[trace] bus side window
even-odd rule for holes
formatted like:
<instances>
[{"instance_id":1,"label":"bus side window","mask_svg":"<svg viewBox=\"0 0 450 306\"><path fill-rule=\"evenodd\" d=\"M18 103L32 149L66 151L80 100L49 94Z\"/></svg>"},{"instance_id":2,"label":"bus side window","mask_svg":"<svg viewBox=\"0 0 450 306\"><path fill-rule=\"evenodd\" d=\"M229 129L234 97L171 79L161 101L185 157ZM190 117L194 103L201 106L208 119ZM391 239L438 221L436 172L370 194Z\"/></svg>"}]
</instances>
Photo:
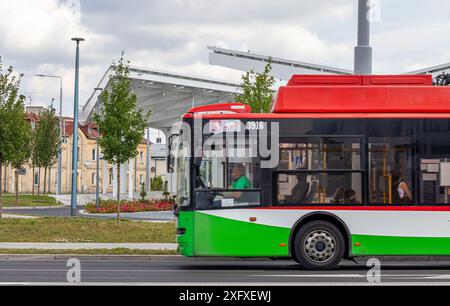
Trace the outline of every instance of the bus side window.
<instances>
[{"instance_id":1,"label":"bus side window","mask_svg":"<svg viewBox=\"0 0 450 306\"><path fill-rule=\"evenodd\" d=\"M321 204L344 205L361 204L362 196L361 189L361 173L330 173L310 174L306 173L288 174L279 173L277 177L277 205L312 205ZM341 197L338 201L336 195L338 190L342 190Z\"/></svg>"},{"instance_id":2,"label":"bus side window","mask_svg":"<svg viewBox=\"0 0 450 306\"><path fill-rule=\"evenodd\" d=\"M443 159L420 159L420 166L421 200L421 204L435 205L436 204L450 204L450 158L445 158Z\"/></svg>"},{"instance_id":3,"label":"bus side window","mask_svg":"<svg viewBox=\"0 0 450 306\"><path fill-rule=\"evenodd\" d=\"M371 204L397 205L413 203L412 195L414 191L412 171L412 139L408 137L383 137L375 138L369 138L369 200Z\"/></svg>"},{"instance_id":4,"label":"bus side window","mask_svg":"<svg viewBox=\"0 0 450 306\"><path fill-rule=\"evenodd\" d=\"M334 137L288 138L280 140L280 161L277 171L277 184L276 205L303 205L332 204L337 205L360 204L362 200L361 138L342 136L344 137ZM335 193L338 188L343 188L343 201L335 201Z\"/></svg>"}]
</instances>

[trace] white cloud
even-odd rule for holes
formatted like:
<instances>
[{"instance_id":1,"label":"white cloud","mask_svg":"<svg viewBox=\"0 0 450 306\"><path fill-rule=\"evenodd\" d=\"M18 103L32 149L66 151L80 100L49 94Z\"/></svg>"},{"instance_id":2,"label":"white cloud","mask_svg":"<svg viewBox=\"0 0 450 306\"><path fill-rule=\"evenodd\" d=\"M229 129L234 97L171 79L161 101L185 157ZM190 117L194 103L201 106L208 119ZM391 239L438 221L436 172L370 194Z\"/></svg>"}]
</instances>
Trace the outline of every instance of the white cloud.
<instances>
[{"instance_id":1,"label":"white cloud","mask_svg":"<svg viewBox=\"0 0 450 306\"><path fill-rule=\"evenodd\" d=\"M36 92L34 100L40 104L50 102L51 97L58 96L58 83L53 80L34 78L34 73L41 73L62 75L64 79L65 105L64 112L68 114L72 113L75 44L69 40L73 36L82 36L87 39L81 46L80 104L84 103L113 59L117 59L121 50L125 50L127 59L131 60L132 65L239 82L242 72L209 65L207 45L243 50L250 50L275 56L351 69L353 64L353 49L356 39L356 0L284 0L280 1L258 0L165 0L131 0L127 2L119 0L82 0L80 16L76 0L0 0L0 52L7 64L13 64L17 71L26 73L22 90ZM376 72L393 73L406 71L450 61L448 35L447 30L450 26L448 5L436 0L423 1L415 0L383 0L381 23L373 26L374 65Z\"/></svg>"},{"instance_id":2,"label":"white cloud","mask_svg":"<svg viewBox=\"0 0 450 306\"><path fill-rule=\"evenodd\" d=\"M426 23L422 23L408 28L394 29L376 34L373 38L374 52L374 61L377 72L384 73L402 73L432 66L448 62L450 62L450 45L447 37L449 37L448 30L450 27L450 21L441 21L437 22L431 21Z\"/></svg>"}]
</instances>

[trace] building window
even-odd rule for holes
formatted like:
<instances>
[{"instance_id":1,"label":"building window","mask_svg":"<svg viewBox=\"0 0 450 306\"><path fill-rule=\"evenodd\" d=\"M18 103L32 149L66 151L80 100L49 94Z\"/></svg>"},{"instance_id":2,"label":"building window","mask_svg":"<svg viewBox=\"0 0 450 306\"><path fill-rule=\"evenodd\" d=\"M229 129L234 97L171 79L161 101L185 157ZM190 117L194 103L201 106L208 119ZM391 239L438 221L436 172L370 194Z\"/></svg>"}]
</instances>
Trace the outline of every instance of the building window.
<instances>
[{"instance_id":1,"label":"building window","mask_svg":"<svg viewBox=\"0 0 450 306\"><path fill-rule=\"evenodd\" d=\"M109 171L109 185L111 186L112 185L113 177L113 170L112 167Z\"/></svg>"},{"instance_id":2,"label":"building window","mask_svg":"<svg viewBox=\"0 0 450 306\"><path fill-rule=\"evenodd\" d=\"M145 153L141 151L139 154L140 156L140 163L143 163L144 161L143 153Z\"/></svg>"},{"instance_id":3,"label":"building window","mask_svg":"<svg viewBox=\"0 0 450 306\"><path fill-rule=\"evenodd\" d=\"M98 160L97 159L96 149L92 149L92 160L94 161Z\"/></svg>"},{"instance_id":4,"label":"building window","mask_svg":"<svg viewBox=\"0 0 450 306\"><path fill-rule=\"evenodd\" d=\"M91 180L91 184L94 185L96 184L96 173L92 173Z\"/></svg>"},{"instance_id":5,"label":"building window","mask_svg":"<svg viewBox=\"0 0 450 306\"><path fill-rule=\"evenodd\" d=\"M143 176L141 173L140 176L139 182L141 182L138 184L142 185L144 183Z\"/></svg>"},{"instance_id":6,"label":"building window","mask_svg":"<svg viewBox=\"0 0 450 306\"><path fill-rule=\"evenodd\" d=\"M37 186L38 186L39 182L39 174L40 173L36 172L34 174L34 185Z\"/></svg>"}]
</instances>

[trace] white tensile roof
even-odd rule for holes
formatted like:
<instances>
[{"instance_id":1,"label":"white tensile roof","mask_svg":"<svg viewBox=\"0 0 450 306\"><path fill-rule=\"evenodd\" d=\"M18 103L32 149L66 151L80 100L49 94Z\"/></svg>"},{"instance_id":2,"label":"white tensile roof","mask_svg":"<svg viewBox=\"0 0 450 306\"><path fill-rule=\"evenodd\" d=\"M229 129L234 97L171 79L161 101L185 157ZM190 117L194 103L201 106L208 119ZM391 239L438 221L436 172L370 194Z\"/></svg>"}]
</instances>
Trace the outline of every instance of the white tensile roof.
<instances>
[{"instance_id":1,"label":"white tensile roof","mask_svg":"<svg viewBox=\"0 0 450 306\"><path fill-rule=\"evenodd\" d=\"M223 81L155 70L145 69L130 67L131 88L138 98L137 108L146 111L151 110L152 113L149 122L149 127L160 129L167 129L171 127L173 123L180 120L181 116L192 107L216 103L227 102L233 102L237 94L241 93L241 85ZM101 91L95 89L82 109L80 117L80 122L85 122L91 120L99 96ZM98 88L110 90L110 80L113 70L111 65L98 84Z\"/></svg>"}]
</instances>

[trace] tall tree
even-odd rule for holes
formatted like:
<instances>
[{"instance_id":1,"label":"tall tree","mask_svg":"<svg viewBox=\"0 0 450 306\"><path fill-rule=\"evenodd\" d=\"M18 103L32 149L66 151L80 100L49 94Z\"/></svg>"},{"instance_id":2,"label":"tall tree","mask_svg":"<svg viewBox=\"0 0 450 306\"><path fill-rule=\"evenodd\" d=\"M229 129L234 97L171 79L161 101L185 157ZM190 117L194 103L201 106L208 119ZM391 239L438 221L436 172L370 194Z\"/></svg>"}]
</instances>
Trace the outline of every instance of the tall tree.
<instances>
[{"instance_id":1,"label":"tall tree","mask_svg":"<svg viewBox=\"0 0 450 306\"><path fill-rule=\"evenodd\" d=\"M59 135L58 119L56 116L54 109L48 109L40 114L40 120L36 129L34 142L35 158L35 164L39 167L44 167L44 187L43 194L45 195L48 190L46 190L47 184L47 170L55 163L60 142ZM38 194L39 192L39 183L38 185Z\"/></svg>"},{"instance_id":2,"label":"tall tree","mask_svg":"<svg viewBox=\"0 0 450 306\"><path fill-rule=\"evenodd\" d=\"M16 200L16 204L18 204L19 193L18 182L18 172L24 164L28 162L31 156L31 138L32 134L31 128L31 124L27 122L24 108L22 104L17 104L17 107L14 121L16 122L15 127L16 141L16 149L13 153L10 159L10 163L15 170L15 184Z\"/></svg>"},{"instance_id":3,"label":"tall tree","mask_svg":"<svg viewBox=\"0 0 450 306\"><path fill-rule=\"evenodd\" d=\"M253 113L269 113L272 102L274 92L272 88L275 82L275 78L270 75L271 69L272 69L270 60L265 67L263 73L256 73L253 69L242 76L242 82L243 93L237 96L236 100L242 103L249 105L251 108Z\"/></svg>"},{"instance_id":4,"label":"tall tree","mask_svg":"<svg viewBox=\"0 0 450 306\"><path fill-rule=\"evenodd\" d=\"M18 136L16 128L16 124L18 124L18 120L24 120L24 103L25 97L19 94L20 84L22 76L15 74L13 68L9 66L4 73L2 62L0 57L0 136L0 185L2 181L2 167L8 165L12 160L15 152L20 142L18 142ZM2 188L0 188L0 219L2 216Z\"/></svg>"},{"instance_id":5,"label":"tall tree","mask_svg":"<svg viewBox=\"0 0 450 306\"><path fill-rule=\"evenodd\" d=\"M101 107L99 114L94 114L94 120L97 125L102 136L99 140L99 144L102 150L103 156L106 161L117 166L117 222L119 225L120 219L120 166L138 154L137 147L142 139L146 128L150 112L143 114L141 110L136 110L137 97L132 92L130 88L129 69L129 62L124 60L124 53L123 51L121 57L118 63L113 65L114 74L111 78L111 91L103 90L99 98Z\"/></svg>"}]
</instances>

